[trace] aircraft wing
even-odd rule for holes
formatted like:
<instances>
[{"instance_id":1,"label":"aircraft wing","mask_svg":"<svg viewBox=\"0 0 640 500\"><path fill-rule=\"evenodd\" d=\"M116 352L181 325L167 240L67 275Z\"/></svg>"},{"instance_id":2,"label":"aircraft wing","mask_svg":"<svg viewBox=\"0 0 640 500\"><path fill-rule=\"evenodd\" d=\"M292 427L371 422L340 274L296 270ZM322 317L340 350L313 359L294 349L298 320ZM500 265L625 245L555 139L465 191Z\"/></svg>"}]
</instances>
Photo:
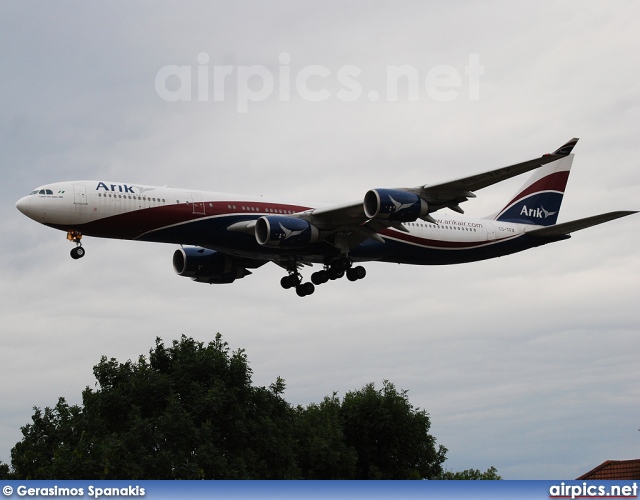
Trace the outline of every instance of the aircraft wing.
<instances>
[{"instance_id":1,"label":"aircraft wing","mask_svg":"<svg viewBox=\"0 0 640 500\"><path fill-rule=\"evenodd\" d=\"M521 174L535 169L569 155L577 143L578 138L573 138L551 154L546 154L538 158L500 168L474 175L437 184L420 186L409 190L427 201L430 207L430 212L446 207L463 214L458 204L465 201L469 198L475 197L474 191L484 188Z\"/></svg>"},{"instance_id":2,"label":"aircraft wing","mask_svg":"<svg viewBox=\"0 0 640 500\"><path fill-rule=\"evenodd\" d=\"M572 221L541 228L527 230L526 234L537 237L548 237L563 236L573 232L610 221L636 213L638 211L615 211Z\"/></svg>"},{"instance_id":3,"label":"aircraft wing","mask_svg":"<svg viewBox=\"0 0 640 500\"><path fill-rule=\"evenodd\" d=\"M368 218L364 211L362 199L354 202L309 210L295 215L311 223L324 233L331 236L332 243L337 247L347 251L369 238L373 238L383 241L377 233L389 227L393 227L406 232L406 228L399 223Z\"/></svg>"},{"instance_id":4,"label":"aircraft wing","mask_svg":"<svg viewBox=\"0 0 640 500\"><path fill-rule=\"evenodd\" d=\"M469 176L441 183L410 188L394 188L398 191L415 194L428 205L428 213L419 217L428 221L433 221L429 214L446 207L463 214L459 204L476 196L473 192L510 178L535 169L569 155L579 139L573 138L555 151L534 159ZM394 222L388 219L371 218L366 215L362 199L353 202L310 210L296 214L297 217L303 218L323 231L333 234L342 233L344 241L338 246L350 248L371 237L378 239L377 233L389 227L393 227L399 230L406 231L400 222Z\"/></svg>"}]
</instances>

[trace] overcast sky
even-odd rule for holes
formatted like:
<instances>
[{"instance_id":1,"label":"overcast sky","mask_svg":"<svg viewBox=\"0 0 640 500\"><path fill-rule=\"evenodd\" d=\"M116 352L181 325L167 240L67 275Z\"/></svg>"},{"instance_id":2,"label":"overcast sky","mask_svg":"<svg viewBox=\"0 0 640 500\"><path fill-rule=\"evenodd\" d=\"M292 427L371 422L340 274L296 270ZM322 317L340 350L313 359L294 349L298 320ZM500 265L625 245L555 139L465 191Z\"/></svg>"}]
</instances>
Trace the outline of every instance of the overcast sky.
<instances>
[{"instance_id":1,"label":"overcast sky","mask_svg":"<svg viewBox=\"0 0 640 500\"><path fill-rule=\"evenodd\" d=\"M552 151L572 137L580 137L559 222L615 210L640 209L640 63L639 3L628 2L545 1L524 3L492 2L137 2L3 2L0 18L0 222L1 228L0 459L6 463L35 407L53 406L60 395L79 405L83 389L96 383L91 370L103 355L125 361L148 353L158 335L168 344L184 333L206 343L219 331L233 349L246 348L256 385L268 385L281 375L287 382L286 400L302 405L387 379L408 392L411 403L430 412L434 437L448 449L448 470L496 467L505 479L573 479L606 460L640 458L640 214L576 233L568 240L492 261L430 268L368 263L366 280L331 282L304 299L279 287L283 271L271 263L232 285L209 286L176 276L171 266L172 245L85 238L86 258L73 262L65 234L35 223L16 211L15 201L44 182L97 179L336 203L360 199L369 188L409 186L446 180L521 161ZM502 207L526 177L483 190L463 207L468 215L482 217ZM395 96L388 77L400 66L412 74L400 81ZM221 88L222 67L232 68Z\"/></svg>"}]
</instances>

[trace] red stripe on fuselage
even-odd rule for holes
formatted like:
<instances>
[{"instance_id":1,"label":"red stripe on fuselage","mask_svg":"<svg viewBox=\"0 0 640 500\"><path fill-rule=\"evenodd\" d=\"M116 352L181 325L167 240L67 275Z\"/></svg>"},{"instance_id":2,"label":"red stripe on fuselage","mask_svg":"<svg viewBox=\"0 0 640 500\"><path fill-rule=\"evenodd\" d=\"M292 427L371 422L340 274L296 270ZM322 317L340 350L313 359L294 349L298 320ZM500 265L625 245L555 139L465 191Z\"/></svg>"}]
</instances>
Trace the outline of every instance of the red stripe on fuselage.
<instances>
[{"instance_id":1,"label":"red stripe on fuselage","mask_svg":"<svg viewBox=\"0 0 640 500\"><path fill-rule=\"evenodd\" d=\"M537 181L520 193L504 207L509 207L518 201L537 192L550 191L556 191L562 193L564 193L569 176L570 171L560 171L549 175Z\"/></svg>"},{"instance_id":2,"label":"red stripe on fuselage","mask_svg":"<svg viewBox=\"0 0 640 500\"><path fill-rule=\"evenodd\" d=\"M422 246L443 249L450 249L454 250L465 249L469 249L483 246L504 240L504 238L498 240L468 241L458 241L436 240L426 238L422 238L417 236L402 232L389 230L385 230L380 233L383 237L387 237L407 243L412 243Z\"/></svg>"},{"instance_id":3,"label":"red stripe on fuselage","mask_svg":"<svg viewBox=\"0 0 640 500\"><path fill-rule=\"evenodd\" d=\"M263 215L274 215L285 216L290 211L294 213L303 211L308 209L302 206L246 201L239 202L229 201L207 201L198 204L186 203L167 205L138 209L106 217L82 224L67 225L61 224L47 224L63 231L76 230L87 236L133 240L144 234L175 225L183 224L202 219L227 215L248 216L247 221Z\"/></svg>"}]
</instances>

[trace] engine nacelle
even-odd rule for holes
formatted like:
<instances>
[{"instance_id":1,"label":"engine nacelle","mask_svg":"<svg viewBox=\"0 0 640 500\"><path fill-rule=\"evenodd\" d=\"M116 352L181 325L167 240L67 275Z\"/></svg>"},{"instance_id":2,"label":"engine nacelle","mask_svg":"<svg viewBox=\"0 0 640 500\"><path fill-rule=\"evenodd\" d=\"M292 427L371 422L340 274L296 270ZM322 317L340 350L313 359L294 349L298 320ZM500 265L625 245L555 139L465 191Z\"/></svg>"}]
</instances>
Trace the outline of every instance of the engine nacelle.
<instances>
[{"instance_id":1,"label":"engine nacelle","mask_svg":"<svg viewBox=\"0 0 640 500\"><path fill-rule=\"evenodd\" d=\"M250 274L244 267L236 265L230 257L224 254L208 249L196 247L189 247L176 250L173 256L173 266L176 273L180 276L190 277L193 281L215 284L222 284L231 283L237 279Z\"/></svg>"},{"instance_id":2,"label":"engine nacelle","mask_svg":"<svg viewBox=\"0 0 640 500\"><path fill-rule=\"evenodd\" d=\"M262 216L257 220L255 228L255 236L258 243L263 246L272 247L295 248L303 248L314 242L318 241L319 233L317 228L305 220L293 217L277 216Z\"/></svg>"},{"instance_id":3,"label":"engine nacelle","mask_svg":"<svg viewBox=\"0 0 640 500\"><path fill-rule=\"evenodd\" d=\"M423 216L428 215L428 203L415 194L405 191L386 189L374 189L367 192L365 196L363 206L366 216L371 219L375 218L401 222L412 222Z\"/></svg>"}]
</instances>

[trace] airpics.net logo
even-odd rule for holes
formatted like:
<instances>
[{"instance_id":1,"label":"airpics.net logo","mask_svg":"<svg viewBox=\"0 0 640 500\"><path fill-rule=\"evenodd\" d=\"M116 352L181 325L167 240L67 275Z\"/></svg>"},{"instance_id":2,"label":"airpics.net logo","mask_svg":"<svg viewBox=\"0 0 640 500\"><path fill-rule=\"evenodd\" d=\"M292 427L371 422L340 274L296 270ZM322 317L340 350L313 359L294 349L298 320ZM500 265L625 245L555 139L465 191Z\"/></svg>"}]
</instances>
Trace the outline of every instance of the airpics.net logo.
<instances>
[{"instance_id":1,"label":"airpics.net logo","mask_svg":"<svg viewBox=\"0 0 640 500\"><path fill-rule=\"evenodd\" d=\"M613 498L638 498L638 486L636 482L629 484L614 484L611 482L608 484L597 484L585 482L581 484L574 483L568 484L562 482L558 485L552 485L549 489L549 498L554 499L558 498L565 499Z\"/></svg>"},{"instance_id":2,"label":"airpics.net logo","mask_svg":"<svg viewBox=\"0 0 640 500\"><path fill-rule=\"evenodd\" d=\"M251 104L273 99L284 102L297 98L310 102L321 102L333 99L343 102L352 102L364 99L373 102L384 100L394 102L403 100L413 102L428 99L439 102L446 102L461 98L477 102L480 97L480 77L485 73L478 54L469 54L467 62L462 68L441 64L425 69L406 64L386 66L382 80L377 88L364 89L365 73L359 66L345 65L333 69L324 65L316 64L293 68L291 55L285 51L279 54L275 71L264 65L212 65L209 54L202 52L197 55L197 65L167 65L160 68L155 77L155 89L159 97L168 102L190 101L209 102L222 102L235 97L237 113L247 113Z\"/></svg>"}]
</instances>

